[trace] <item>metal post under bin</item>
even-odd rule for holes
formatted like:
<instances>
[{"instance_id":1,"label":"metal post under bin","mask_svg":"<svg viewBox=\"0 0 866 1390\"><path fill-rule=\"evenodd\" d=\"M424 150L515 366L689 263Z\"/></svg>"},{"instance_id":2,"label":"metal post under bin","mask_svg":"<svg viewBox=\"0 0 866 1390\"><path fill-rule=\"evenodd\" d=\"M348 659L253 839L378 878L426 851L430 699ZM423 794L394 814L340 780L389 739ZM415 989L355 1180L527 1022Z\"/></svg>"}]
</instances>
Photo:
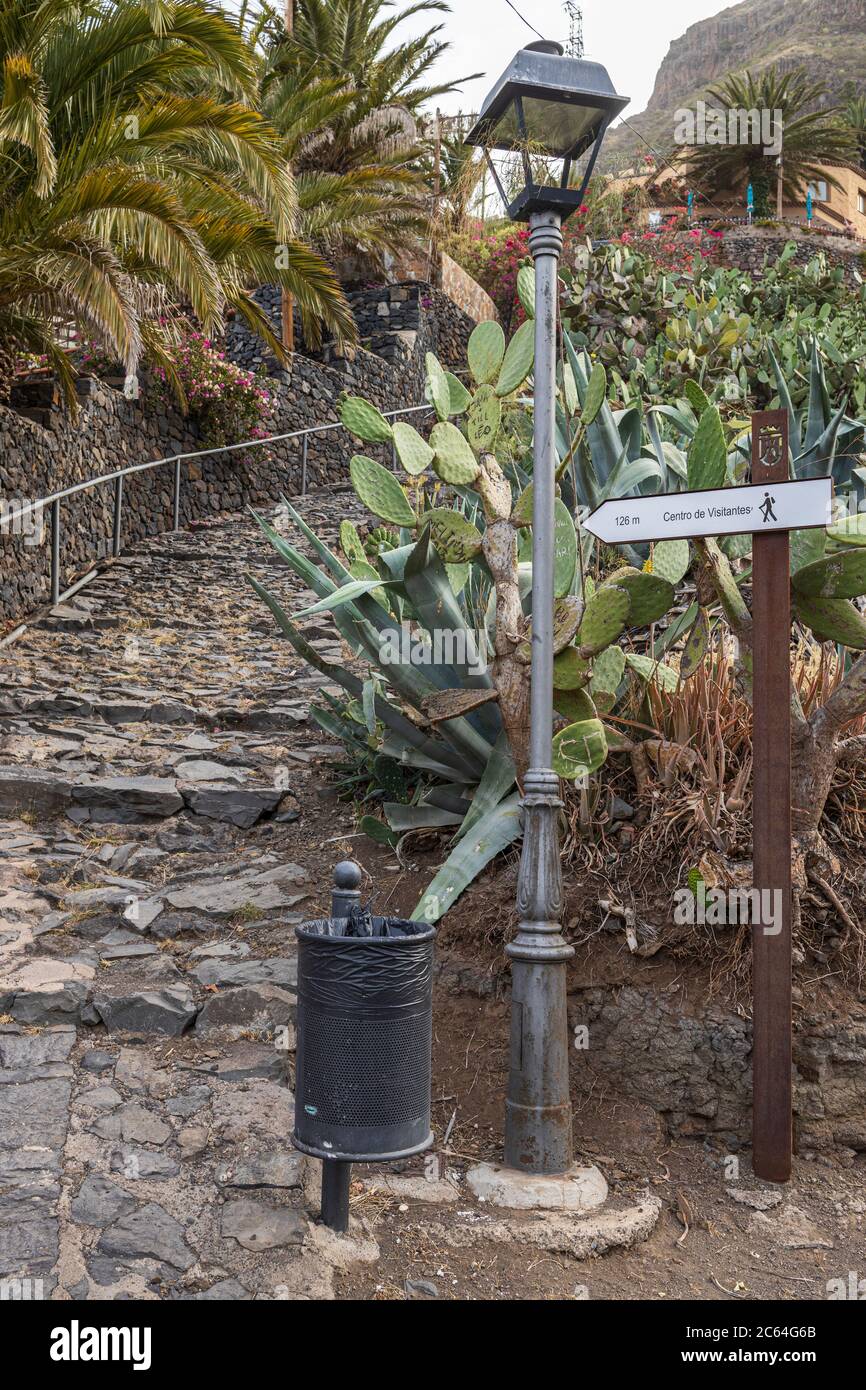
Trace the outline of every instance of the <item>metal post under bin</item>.
<instances>
[{"instance_id":1,"label":"metal post under bin","mask_svg":"<svg viewBox=\"0 0 866 1390\"><path fill-rule=\"evenodd\" d=\"M346 1230L351 1162L389 1162L422 1152L434 1142L431 1127L432 970L435 929L427 923L371 916L360 911L361 869L350 861L337 865L331 917L299 925L296 1101L294 1143L299 1150L323 1160L322 1217L335 1230Z\"/></svg>"}]
</instances>

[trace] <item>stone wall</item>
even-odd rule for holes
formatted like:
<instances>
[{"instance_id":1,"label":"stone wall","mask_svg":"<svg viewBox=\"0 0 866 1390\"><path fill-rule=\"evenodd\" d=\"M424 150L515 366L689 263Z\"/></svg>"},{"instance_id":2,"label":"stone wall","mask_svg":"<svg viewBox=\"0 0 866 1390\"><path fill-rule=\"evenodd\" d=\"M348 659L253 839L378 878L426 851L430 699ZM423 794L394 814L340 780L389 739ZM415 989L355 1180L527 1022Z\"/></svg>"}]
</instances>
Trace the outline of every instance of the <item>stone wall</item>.
<instances>
[{"instance_id":1,"label":"stone wall","mask_svg":"<svg viewBox=\"0 0 866 1390\"><path fill-rule=\"evenodd\" d=\"M121 391L89 377L81 381L80 415L74 422L61 406L52 382L38 383L30 393L32 412L48 422L42 425L0 404L0 519L10 516L17 500L35 499L114 469L204 448L196 425L171 409L148 407L145 380L141 401L127 401ZM290 440L244 451L214 455L182 464L181 524L274 501L301 490L303 441ZM279 434L337 421L336 402L347 385L369 397L383 410L402 409L422 402L421 388L369 353L357 352L340 370L295 354L290 372L281 371L269 433ZM10 534L8 525L0 529L0 634L50 599L51 517L44 514L41 544L28 519L25 534ZM107 485L61 502L62 591L112 550L114 485ZM125 479L122 538L134 541L172 528L174 466L169 465ZM345 481L355 444L342 428L309 436L307 468L309 488ZM391 451L367 446L365 450L389 464Z\"/></svg>"},{"instance_id":2,"label":"stone wall","mask_svg":"<svg viewBox=\"0 0 866 1390\"><path fill-rule=\"evenodd\" d=\"M408 281L397 284L372 285L347 294L359 331L361 350L387 362L412 389L413 399L420 399L425 375L424 361L427 351L433 351L447 368L456 372L465 370L467 341L477 321L444 292L427 283ZM239 319L228 327L226 350L231 359L245 366L277 371L277 364L262 343ZM354 387L356 383L353 368L358 349L341 353L330 343L318 351L303 345L304 353L342 373ZM279 332L280 316L280 292L277 286L263 286L255 296ZM296 316L296 341L303 344L301 321Z\"/></svg>"},{"instance_id":3,"label":"stone wall","mask_svg":"<svg viewBox=\"0 0 866 1390\"><path fill-rule=\"evenodd\" d=\"M602 1081L621 1094L647 1104L663 1116L671 1135L717 1136L747 1142L751 1123L751 1024L723 1004L698 999L690 1005L679 988L657 989L634 986L615 989L590 988L569 996L569 1025L589 1027L589 1047L574 1053L576 1073L588 1086ZM866 1151L866 1006L844 1012L797 1010L794 1028L794 1095L795 1135L798 1151L839 1148Z\"/></svg>"},{"instance_id":4,"label":"stone wall","mask_svg":"<svg viewBox=\"0 0 866 1390\"><path fill-rule=\"evenodd\" d=\"M858 284L857 276L866 277L866 261L864 257L864 245L842 237L804 234L798 237L783 233L773 234L771 229L756 228L751 231L737 230L725 232L720 258L722 264L761 274L766 263L773 265L790 241L794 241L796 248L793 259L797 264L806 265L820 252L824 254L831 265L844 268L846 281L852 287Z\"/></svg>"}]
</instances>

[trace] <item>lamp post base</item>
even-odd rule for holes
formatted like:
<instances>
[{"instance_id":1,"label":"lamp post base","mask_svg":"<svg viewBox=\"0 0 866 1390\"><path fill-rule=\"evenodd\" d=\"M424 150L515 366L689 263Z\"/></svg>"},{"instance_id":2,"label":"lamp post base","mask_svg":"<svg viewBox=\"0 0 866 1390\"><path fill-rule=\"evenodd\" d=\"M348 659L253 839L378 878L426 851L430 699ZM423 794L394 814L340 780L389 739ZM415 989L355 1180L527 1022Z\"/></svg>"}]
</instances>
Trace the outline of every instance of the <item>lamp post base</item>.
<instances>
[{"instance_id":1,"label":"lamp post base","mask_svg":"<svg viewBox=\"0 0 866 1390\"><path fill-rule=\"evenodd\" d=\"M566 1211L584 1213L600 1209L608 1198L608 1184L596 1165L574 1165L563 1173L552 1175L536 1175L490 1163L480 1163L467 1172L467 1184L477 1199L496 1206L518 1210Z\"/></svg>"},{"instance_id":2,"label":"lamp post base","mask_svg":"<svg viewBox=\"0 0 866 1390\"><path fill-rule=\"evenodd\" d=\"M569 1089L568 1026L566 1002L566 964L575 952L561 935L562 888L557 818L562 807L558 777L549 769L529 769L524 778L524 837L518 886L518 909L522 917L516 938L505 947L512 964L511 1044L504 1150L506 1167L537 1175L563 1174L572 1167L572 1116Z\"/></svg>"}]
</instances>

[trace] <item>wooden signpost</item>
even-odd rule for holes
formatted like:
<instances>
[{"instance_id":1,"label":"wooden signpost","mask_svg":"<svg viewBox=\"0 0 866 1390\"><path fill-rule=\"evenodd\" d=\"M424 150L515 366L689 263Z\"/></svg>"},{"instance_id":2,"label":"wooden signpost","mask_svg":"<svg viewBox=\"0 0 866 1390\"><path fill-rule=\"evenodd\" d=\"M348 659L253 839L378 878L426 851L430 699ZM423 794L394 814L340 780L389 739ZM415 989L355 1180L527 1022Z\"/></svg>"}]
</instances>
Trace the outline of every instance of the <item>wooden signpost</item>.
<instances>
[{"instance_id":1,"label":"wooden signpost","mask_svg":"<svg viewBox=\"0 0 866 1390\"><path fill-rule=\"evenodd\" d=\"M788 412L784 411L757 412L752 418L752 474L749 486L623 499L603 503L582 523L589 532L607 543L656 541L752 532L753 538L752 608L753 622L753 887L760 891L756 901L781 904L771 923L753 922L753 1166L756 1176L779 1183L790 1180L792 1155L791 879L791 837L790 530L820 528L831 522L832 481L829 477L789 482Z\"/></svg>"}]
</instances>

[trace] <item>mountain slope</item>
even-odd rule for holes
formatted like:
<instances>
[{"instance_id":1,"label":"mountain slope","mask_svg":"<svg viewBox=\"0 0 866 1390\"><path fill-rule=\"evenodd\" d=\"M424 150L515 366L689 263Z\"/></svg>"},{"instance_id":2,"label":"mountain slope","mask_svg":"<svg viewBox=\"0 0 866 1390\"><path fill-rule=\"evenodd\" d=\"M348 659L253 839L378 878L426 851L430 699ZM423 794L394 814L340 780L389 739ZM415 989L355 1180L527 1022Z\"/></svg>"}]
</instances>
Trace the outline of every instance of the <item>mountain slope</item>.
<instances>
[{"instance_id":1,"label":"mountain slope","mask_svg":"<svg viewBox=\"0 0 866 1390\"><path fill-rule=\"evenodd\" d=\"M626 120L664 154L673 146L676 108L691 106L706 93L706 88L731 73L762 70L777 65L783 72L803 66L813 78L820 79L827 87L831 104L853 87L860 93L866 92L866 0L747 0L693 26L672 43L657 75L654 90L646 111L636 116L626 111ZM628 125L613 129L606 143L606 155L616 154L620 163L624 152L645 148Z\"/></svg>"}]
</instances>

